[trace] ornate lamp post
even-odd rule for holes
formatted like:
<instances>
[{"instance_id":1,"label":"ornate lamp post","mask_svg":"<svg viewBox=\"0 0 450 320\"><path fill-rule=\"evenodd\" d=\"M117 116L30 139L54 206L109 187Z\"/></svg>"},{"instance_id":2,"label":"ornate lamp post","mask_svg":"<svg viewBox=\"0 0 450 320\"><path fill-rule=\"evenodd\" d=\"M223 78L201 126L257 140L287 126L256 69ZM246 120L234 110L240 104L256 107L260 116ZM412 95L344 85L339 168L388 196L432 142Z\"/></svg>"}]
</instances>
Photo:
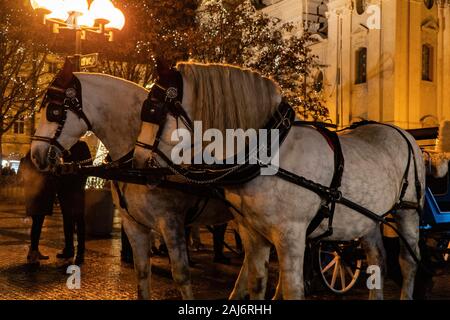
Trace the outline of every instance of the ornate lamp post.
<instances>
[{"instance_id":1,"label":"ornate lamp post","mask_svg":"<svg viewBox=\"0 0 450 320\"><path fill-rule=\"evenodd\" d=\"M66 29L75 31L75 57L77 61L76 66L79 67L79 61L81 53L81 41L86 39L87 33L93 33L103 35L107 37L109 41L113 41L114 32L123 28L125 23L125 18L123 13L112 4L110 0L94 0L89 7L87 0L30 0L31 5L43 18L44 24L51 24L53 33L58 33L62 30Z\"/></svg>"}]
</instances>

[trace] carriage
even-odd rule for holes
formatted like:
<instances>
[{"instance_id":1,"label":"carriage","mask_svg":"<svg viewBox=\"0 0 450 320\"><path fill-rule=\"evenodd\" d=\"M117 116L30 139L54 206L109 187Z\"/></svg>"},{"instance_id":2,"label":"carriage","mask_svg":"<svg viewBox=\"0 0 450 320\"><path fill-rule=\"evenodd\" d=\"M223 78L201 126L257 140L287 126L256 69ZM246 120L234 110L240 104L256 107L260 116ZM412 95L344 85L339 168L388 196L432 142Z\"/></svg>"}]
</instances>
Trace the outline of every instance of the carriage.
<instances>
[{"instance_id":1,"label":"carriage","mask_svg":"<svg viewBox=\"0 0 450 320\"><path fill-rule=\"evenodd\" d=\"M450 177L447 169L445 176L437 178L433 176L428 169L424 209L423 216L420 227L423 238L427 240L428 246L431 256L434 261L443 263L448 260L450 232ZM435 147L435 139L438 139L439 127L430 128L411 130L412 134L420 144L426 158L433 150L432 147Z\"/></svg>"}]
</instances>

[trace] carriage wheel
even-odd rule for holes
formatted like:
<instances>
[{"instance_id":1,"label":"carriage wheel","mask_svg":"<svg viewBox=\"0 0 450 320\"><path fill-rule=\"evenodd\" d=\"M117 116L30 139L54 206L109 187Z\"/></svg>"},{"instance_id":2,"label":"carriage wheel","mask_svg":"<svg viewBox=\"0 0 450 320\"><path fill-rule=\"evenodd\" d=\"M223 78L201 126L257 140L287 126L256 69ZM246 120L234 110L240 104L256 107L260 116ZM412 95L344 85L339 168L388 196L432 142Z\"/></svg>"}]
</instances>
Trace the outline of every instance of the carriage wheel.
<instances>
[{"instance_id":1,"label":"carriage wheel","mask_svg":"<svg viewBox=\"0 0 450 320\"><path fill-rule=\"evenodd\" d=\"M319 245L318 250L318 259L320 271L324 284L332 291L337 294L342 294L350 290L356 282L361 272L362 258L355 243L343 243L322 241Z\"/></svg>"},{"instance_id":2,"label":"carriage wheel","mask_svg":"<svg viewBox=\"0 0 450 320\"><path fill-rule=\"evenodd\" d=\"M438 243L438 248L442 253L442 258L443 262L449 262L450 260L450 252L449 254L450 248L450 241L447 239L441 239Z\"/></svg>"}]
</instances>

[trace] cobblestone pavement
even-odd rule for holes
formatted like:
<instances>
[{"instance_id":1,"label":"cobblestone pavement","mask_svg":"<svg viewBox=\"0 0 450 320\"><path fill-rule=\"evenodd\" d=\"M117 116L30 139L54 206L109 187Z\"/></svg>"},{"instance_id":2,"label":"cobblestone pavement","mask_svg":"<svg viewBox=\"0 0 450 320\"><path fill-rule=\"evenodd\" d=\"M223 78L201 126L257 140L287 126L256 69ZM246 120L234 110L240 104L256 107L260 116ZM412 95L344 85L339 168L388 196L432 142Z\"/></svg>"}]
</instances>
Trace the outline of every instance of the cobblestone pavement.
<instances>
[{"instance_id":1,"label":"cobblestone pavement","mask_svg":"<svg viewBox=\"0 0 450 320\"><path fill-rule=\"evenodd\" d=\"M43 262L38 270L31 270L26 264L26 255L28 251L30 220L24 218L23 206L0 205L0 299L136 299L135 279L132 265L121 262L120 257L121 244L120 239L120 218L115 216L112 236L107 239L88 239L86 245L86 260L81 269L81 290L69 290L66 285L67 278L66 269L54 256L63 248L62 218L59 211L46 219L41 237L40 250L45 254L50 255L50 260ZM225 299L232 289L241 264L241 258L230 252L226 252L232 259L232 265L213 264L212 260L211 237L206 230L202 230L201 237L206 250L192 253L192 258L196 264L191 268L194 294L200 299ZM180 297L171 279L168 257L153 257L152 277L152 299L179 299ZM363 279L345 296L336 296L322 289L309 296L309 299L324 299L328 300L345 299L366 299L368 294ZM450 295L450 270L445 270L436 278L432 297L438 299L447 299ZM273 294L277 278L276 263L272 262L270 268L270 273L268 289L268 297ZM399 289L391 282L387 280L385 294L386 299L398 299ZM234 244L232 235L227 233L227 243Z\"/></svg>"}]
</instances>

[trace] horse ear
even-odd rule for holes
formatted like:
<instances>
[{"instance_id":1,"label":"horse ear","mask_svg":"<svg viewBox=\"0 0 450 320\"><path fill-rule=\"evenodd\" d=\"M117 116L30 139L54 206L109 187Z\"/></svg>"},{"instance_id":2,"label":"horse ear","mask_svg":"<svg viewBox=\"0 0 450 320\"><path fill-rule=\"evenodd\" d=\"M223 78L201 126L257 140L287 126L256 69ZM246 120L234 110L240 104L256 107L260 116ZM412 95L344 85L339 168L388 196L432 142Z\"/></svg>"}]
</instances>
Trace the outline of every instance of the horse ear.
<instances>
[{"instance_id":1,"label":"horse ear","mask_svg":"<svg viewBox=\"0 0 450 320\"><path fill-rule=\"evenodd\" d=\"M59 71L55 78L54 83L54 85L57 85L64 88L68 87L68 86L71 81L73 77L73 73L75 69L75 67L68 57L66 58L63 68Z\"/></svg>"},{"instance_id":2,"label":"horse ear","mask_svg":"<svg viewBox=\"0 0 450 320\"><path fill-rule=\"evenodd\" d=\"M69 58L66 58L65 61L64 65L60 73L66 76L70 75L74 72L75 68L74 64L73 64Z\"/></svg>"}]
</instances>

